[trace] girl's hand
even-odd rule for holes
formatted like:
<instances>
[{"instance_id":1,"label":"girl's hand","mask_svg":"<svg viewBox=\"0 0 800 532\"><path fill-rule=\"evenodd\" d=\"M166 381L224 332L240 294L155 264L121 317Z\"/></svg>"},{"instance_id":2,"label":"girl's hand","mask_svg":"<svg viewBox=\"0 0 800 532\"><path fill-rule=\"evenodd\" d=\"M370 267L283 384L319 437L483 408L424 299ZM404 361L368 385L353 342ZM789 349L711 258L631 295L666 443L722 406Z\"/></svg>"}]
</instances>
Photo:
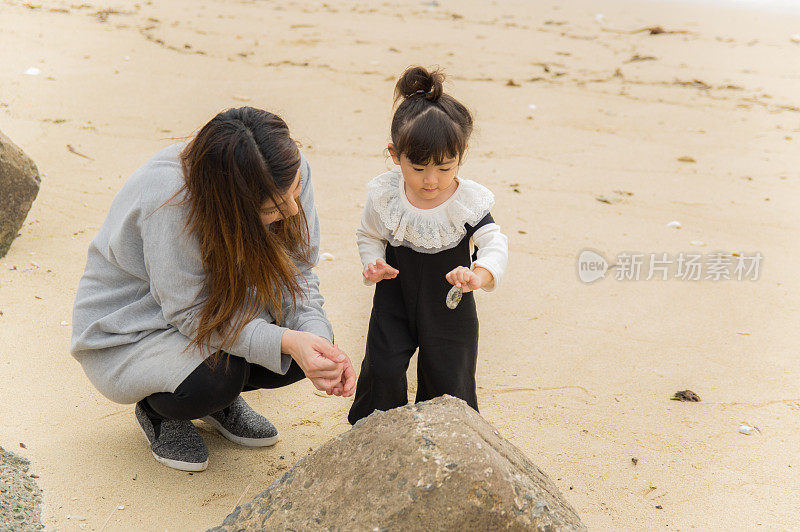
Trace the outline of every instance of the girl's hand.
<instances>
[{"instance_id":1,"label":"girl's hand","mask_svg":"<svg viewBox=\"0 0 800 532\"><path fill-rule=\"evenodd\" d=\"M378 259L374 264L370 264L363 272L363 275L368 282L376 283L384 279L393 279L399 274L399 270L396 269L387 264L384 260Z\"/></svg>"},{"instance_id":2,"label":"girl's hand","mask_svg":"<svg viewBox=\"0 0 800 532\"><path fill-rule=\"evenodd\" d=\"M459 266L446 274L446 280L453 285L461 288L464 293L479 289L493 281L493 277L489 271L481 267L477 267L473 270L463 266Z\"/></svg>"}]
</instances>

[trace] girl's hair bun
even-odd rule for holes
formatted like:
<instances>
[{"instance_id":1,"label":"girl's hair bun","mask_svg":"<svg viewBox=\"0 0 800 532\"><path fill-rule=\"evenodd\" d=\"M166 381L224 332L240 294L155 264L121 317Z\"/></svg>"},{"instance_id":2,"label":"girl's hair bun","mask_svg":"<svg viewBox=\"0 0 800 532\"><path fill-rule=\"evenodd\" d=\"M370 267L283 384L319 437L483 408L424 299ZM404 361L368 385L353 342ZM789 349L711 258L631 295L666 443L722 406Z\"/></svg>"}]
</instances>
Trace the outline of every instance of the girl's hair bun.
<instances>
[{"instance_id":1,"label":"girl's hair bun","mask_svg":"<svg viewBox=\"0 0 800 532\"><path fill-rule=\"evenodd\" d=\"M437 69L430 72L422 66L414 66L408 68L399 79L395 87L395 101L400 99L421 98L431 101L437 101L443 93L443 83L445 78L444 74Z\"/></svg>"}]
</instances>

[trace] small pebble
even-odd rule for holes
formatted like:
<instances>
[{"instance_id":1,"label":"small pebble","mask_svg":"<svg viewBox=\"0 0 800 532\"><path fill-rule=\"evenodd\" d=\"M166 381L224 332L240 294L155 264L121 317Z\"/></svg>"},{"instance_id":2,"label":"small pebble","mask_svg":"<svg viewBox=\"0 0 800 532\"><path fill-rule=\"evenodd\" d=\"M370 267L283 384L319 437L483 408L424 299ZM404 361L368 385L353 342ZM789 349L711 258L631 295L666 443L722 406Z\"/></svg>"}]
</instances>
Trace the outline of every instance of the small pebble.
<instances>
[{"instance_id":1,"label":"small pebble","mask_svg":"<svg viewBox=\"0 0 800 532\"><path fill-rule=\"evenodd\" d=\"M700 402L701 400L699 396L694 392L688 389L686 390L678 391L673 395L672 400L690 402Z\"/></svg>"},{"instance_id":2,"label":"small pebble","mask_svg":"<svg viewBox=\"0 0 800 532\"><path fill-rule=\"evenodd\" d=\"M746 423L744 423L739 427L738 431L743 434L747 435L751 435L758 431L759 433L760 431L757 427L750 425Z\"/></svg>"},{"instance_id":3,"label":"small pebble","mask_svg":"<svg viewBox=\"0 0 800 532\"><path fill-rule=\"evenodd\" d=\"M462 299L463 289L456 286L453 286L447 294L445 303L448 308L452 310L456 308Z\"/></svg>"}]
</instances>

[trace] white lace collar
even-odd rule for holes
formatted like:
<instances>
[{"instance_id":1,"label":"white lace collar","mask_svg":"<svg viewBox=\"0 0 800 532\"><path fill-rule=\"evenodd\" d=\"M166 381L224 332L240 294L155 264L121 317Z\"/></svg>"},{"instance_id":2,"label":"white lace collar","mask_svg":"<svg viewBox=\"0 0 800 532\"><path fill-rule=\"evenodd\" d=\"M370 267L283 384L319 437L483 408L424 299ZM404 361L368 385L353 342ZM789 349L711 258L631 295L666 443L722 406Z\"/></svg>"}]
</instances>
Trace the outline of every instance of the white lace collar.
<instances>
[{"instance_id":1,"label":"white lace collar","mask_svg":"<svg viewBox=\"0 0 800 532\"><path fill-rule=\"evenodd\" d=\"M491 191L474 181L458 178L459 185L453 195L440 205L429 209L423 209L413 206L406 197L402 175L399 170L393 170L378 176L368 183L371 202L383 225L388 229L392 236L390 243L396 246L403 244L409 245L418 251L431 253L456 245L466 234L465 224L474 225L487 215L494 203L494 196Z\"/></svg>"}]
</instances>

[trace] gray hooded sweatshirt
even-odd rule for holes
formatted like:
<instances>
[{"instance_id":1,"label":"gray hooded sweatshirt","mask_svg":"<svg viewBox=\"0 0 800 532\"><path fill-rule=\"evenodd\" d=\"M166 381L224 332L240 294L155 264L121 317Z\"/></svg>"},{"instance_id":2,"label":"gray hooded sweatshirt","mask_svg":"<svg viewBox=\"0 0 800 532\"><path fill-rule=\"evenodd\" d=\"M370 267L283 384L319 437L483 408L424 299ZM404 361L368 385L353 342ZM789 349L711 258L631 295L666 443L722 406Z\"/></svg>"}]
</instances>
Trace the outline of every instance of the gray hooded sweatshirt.
<instances>
[{"instance_id":1,"label":"gray hooded sweatshirt","mask_svg":"<svg viewBox=\"0 0 800 532\"><path fill-rule=\"evenodd\" d=\"M198 241L187 229L188 205L178 205L185 196L181 193L164 205L185 183L178 155L186 145L180 142L163 149L134 173L114 198L107 217L90 246L84 273L79 283L74 306L71 350L92 383L104 396L117 403L134 403L156 392L173 392L209 353L188 345L198 328L199 313L205 298L203 287L204 273ZM286 329L307 331L333 341L333 331L323 309L324 300L319 291L319 279L309 266L298 265L304 294L293 309L289 300L283 303L284 327L276 325L268 309L247 324L227 352L284 375L292 359L280 351L281 337ZM312 265L318 261L320 232L308 162L303 156L301 164L301 203L308 220ZM220 338L212 338L212 348L220 348Z\"/></svg>"}]
</instances>

